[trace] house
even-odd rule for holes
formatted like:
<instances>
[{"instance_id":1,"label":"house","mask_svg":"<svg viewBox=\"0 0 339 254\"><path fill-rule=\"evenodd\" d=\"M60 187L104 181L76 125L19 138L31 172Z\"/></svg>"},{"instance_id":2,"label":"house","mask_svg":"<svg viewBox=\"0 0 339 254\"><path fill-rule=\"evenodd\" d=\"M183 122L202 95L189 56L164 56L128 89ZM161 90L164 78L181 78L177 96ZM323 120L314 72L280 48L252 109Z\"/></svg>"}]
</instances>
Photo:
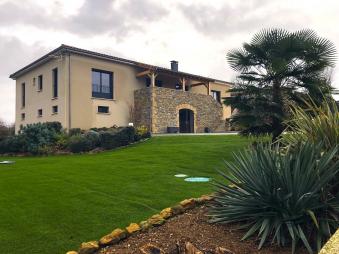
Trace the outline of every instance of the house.
<instances>
[{"instance_id":1,"label":"house","mask_svg":"<svg viewBox=\"0 0 339 254\"><path fill-rule=\"evenodd\" d=\"M177 61L171 61L171 68L165 68L116 57L82 49L65 45L64 44L9 76L16 81L16 132L23 125L39 122L58 121L67 129L74 128L89 129L95 127L127 126L131 121L136 125L145 125L154 133L165 133L169 131L191 132L218 131L225 131L225 119L231 116L231 108L221 104L222 98L228 96L228 90L232 84L227 82L179 71Z\"/></svg>"}]
</instances>

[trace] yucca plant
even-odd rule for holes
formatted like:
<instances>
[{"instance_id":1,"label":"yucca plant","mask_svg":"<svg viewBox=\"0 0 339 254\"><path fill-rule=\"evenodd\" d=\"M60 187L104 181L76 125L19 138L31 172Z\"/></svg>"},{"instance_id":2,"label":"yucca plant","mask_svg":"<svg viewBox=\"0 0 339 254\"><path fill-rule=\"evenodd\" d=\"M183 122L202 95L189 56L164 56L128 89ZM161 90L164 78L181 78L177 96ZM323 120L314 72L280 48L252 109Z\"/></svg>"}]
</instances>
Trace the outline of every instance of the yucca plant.
<instances>
[{"instance_id":1,"label":"yucca plant","mask_svg":"<svg viewBox=\"0 0 339 254\"><path fill-rule=\"evenodd\" d=\"M339 143L339 111L336 102L332 99L324 98L323 102L319 107L310 97L309 100L304 102L306 106L306 109L295 105L291 105L291 120L287 121L286 124L288 126L286 134L282 135L279 141L286 145L295 145L301 142L309 141L315 143L322 143L323 150L329 150L338 145Z\"/></svg>"},{"instance_id":2,"label":"yucca plant","mask_svg":"<svg viewBox=\"0 0 339 254\"><path fill-rule=\"evenodd\" d=\"M303 244L311 254L315 248L320 249L323 244L338 227L339 209L339 198L331 195L327 188L328 184L339 170L339 162L332 159L339 150L336 146L323 154L320 144L306 143L282 152L278 146L257 145L256 149L249 149L234 154L234 162L225 162L226 172L220 171L226 182L217 181L213 183L218 189L214 199L209 208L210 222L215 223L242 223L241 228L248 230L242 239L246 239L256 234L259 240L259 249L269 241L280 246L291 246L293 254L299 242Z\"/></svg>"}]
</instances>

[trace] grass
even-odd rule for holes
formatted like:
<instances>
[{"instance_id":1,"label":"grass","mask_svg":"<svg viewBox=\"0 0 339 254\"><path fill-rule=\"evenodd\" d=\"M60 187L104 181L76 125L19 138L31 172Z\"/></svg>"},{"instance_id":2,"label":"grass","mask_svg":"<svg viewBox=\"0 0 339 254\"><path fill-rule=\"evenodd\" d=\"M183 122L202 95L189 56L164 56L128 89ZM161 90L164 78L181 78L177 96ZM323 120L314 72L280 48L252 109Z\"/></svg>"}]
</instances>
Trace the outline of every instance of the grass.
<instances>
[{"instance_id":1,"label":"grass","mask_svg":"<svg viewBox=\"0 0 339 254\"><path fill-rule=\"evenodd\" d=\"M222 159L231 159L231 153L245 146L248 141L238 136L178 136L174 137L156 137L143 143L120 149L96 154L38 157L14 158L16 163L12 165L0 165L0 253L4 254L39 253L62 254L71 249L77 249L82 241L95 240L108 233L116 227L124 227L130 222L139 222L162 209L188 197L198 196L212 191L211 185L206 183L188 183L172 175L182 173L193 176L216 177L215 168L222 167Z\"/></svg>"}]
</instances>

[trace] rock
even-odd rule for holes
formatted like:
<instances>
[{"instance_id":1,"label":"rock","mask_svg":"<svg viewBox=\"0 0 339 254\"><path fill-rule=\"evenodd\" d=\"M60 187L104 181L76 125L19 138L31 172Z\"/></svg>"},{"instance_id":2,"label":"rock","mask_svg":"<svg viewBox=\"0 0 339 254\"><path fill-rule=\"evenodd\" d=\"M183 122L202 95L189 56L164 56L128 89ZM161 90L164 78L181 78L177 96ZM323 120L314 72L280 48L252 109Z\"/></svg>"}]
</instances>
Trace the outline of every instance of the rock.
<instances>
[{"instance_id":1,"label":"rock","mask_svg":"<svg viewBox=\"0 0 339 254\"><path fill-rule=\"evenodd\" d=\"M165 221L163 217L161 215L158 214L154 215L146 221L150 224L154 226L158 226L163 224Z\"/></svg>"},{"instance_id":2,"label":"rock","mask_svg":"<svg viewBox=\"0 0 339 254\"><path fill-rule=\"evenodd\" d=\"M69 251L65 254L78 254L78 252L76 251Z\"/></svg>"},{"instance_id":3,"label":"rock","mask_svg":"<svg viewBox=\"0 0 339 254\"><path fill-rule=\"evenodd\" d=\"M197 248L191 243L190 242L186 242L185 245L185 254L205 254Z\"/></svg>"},{"instance_id":4,"label":"rock","mask_svg":"<svg viewBox=\"0 0 339 254\"><path fill-rule=\"evenodd\" d=\"M146 230L152 227L152 225L147 221L141 221L139 224L139 225L141 229L142 230Z\"/></svg>"},{"instance_id":5,"label":"rock","mask_svg":"<svg viewBox=\"0 0 339 254\"><path fill-rule=\"evenodd\" d=\"M192 197L191 199L186 199L180 202L180 205L185 209L191 209L195 207L195 201Z\"/></svg>"},{"instance_id":6,"label":"rock","mask_svg":"<svg viewBox=\"0 0 339 254\"><path fill-rule=\"evenodd\" d=\"M172 210L172 214L174 215L178 215L184 213L185 209L180 205L177 205L171 208Z\"/></svg>"},{"instance_id":7,"label":"rock","mask_svg":"<svg viewBox=\"0 0 339 254\"><path fill-rule=\"evenodd\" d=\"M141 253L146 254L165 254L165 252L163 250L156 246L151 244L147 244L143 246L140 249Z\"/></svg>"},{"instance_id":8,"label":"rock","mask_svg":"<svg viewBox=\"0 0 339 254\"><path fill-rule=\"evenodd\" d=\"M102 246L106 246L109 245L114 244L127 237L127 235L126 231L119 228L117 228L109 234L104 236L99 240L99 244Z\"/></svg>"},{"instance_id":9,"label":"rock","mask_svg":"<svg viewBox=\"0 0 339 254\"><path fill-rule=\"evenodd\" d=\"M215 254L234 254L234 252L233 252L228 249L220 247L217 247L215 251Z\"/></svg>"},{"instance_id":10,"label":"rock","mask_svg":"<svg viewBox=\"0 0 339 254\"><path fill-rule=\"evenodd\" d=\"M203 203L213 200L214 196L213 198L213 195L203 195L199 198L198 199Z\"/></svg>"},{"instance_id":11,"label":"rock","mask_svg":"<svg viewBox=\"0 0 339 254\"><path fill-rule=\"evenodd\" d=\"M82 243L78 252L80 254L92 254L96 252L98 249L99 251L99 243L96 241L89 241L91 242L86 242Z\"/></svg>"},{"instance_id":12,"label":"rock","mask_svg":"<svg viewBox=\"0 0 339 254\"><path fill-rule=\"evenodd\" d=\"M164 218L165 219L167 219L171 217L172 215L172 209L170 208L166 208L164 209L160 212L160 216Z\"/></svg>"},{"instance_id":13,"label":"rock","mask_svg":"<svg viewBox=\"0 0 339 254\"><path fill-rule=\"evenodd\" d=\"M131 223L127 228L126 226L126 231L130 234L131 234L140 230L141 229L139 225L135 223Z\"/></svg>"}]
</instances>

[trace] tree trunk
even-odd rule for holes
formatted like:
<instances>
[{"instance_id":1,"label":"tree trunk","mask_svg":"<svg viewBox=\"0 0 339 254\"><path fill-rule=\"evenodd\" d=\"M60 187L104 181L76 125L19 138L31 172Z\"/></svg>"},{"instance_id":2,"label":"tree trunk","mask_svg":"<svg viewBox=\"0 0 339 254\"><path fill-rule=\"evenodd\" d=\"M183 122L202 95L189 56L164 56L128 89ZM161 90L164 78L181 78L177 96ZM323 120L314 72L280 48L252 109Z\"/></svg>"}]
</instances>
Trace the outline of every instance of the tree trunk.
<instances>
[{"instance_id":1,"label":"tree trunk","mask_svg":"<svg viewBox=\"0 0 339 254\"><path fill-rule=\"evenodd\" d=\"M273 82L272 93L273 96L272 101L274 102L275 112L278 116L273 116L272 123L272 129L273 127L272 135L273 133L272 141L276 141L277 139L283 131L284 127L282 122L284 118L284 112L283 108L284 108L282 96L281 87L281 80L277 80Z\"/></svg>"}]
</instances>

